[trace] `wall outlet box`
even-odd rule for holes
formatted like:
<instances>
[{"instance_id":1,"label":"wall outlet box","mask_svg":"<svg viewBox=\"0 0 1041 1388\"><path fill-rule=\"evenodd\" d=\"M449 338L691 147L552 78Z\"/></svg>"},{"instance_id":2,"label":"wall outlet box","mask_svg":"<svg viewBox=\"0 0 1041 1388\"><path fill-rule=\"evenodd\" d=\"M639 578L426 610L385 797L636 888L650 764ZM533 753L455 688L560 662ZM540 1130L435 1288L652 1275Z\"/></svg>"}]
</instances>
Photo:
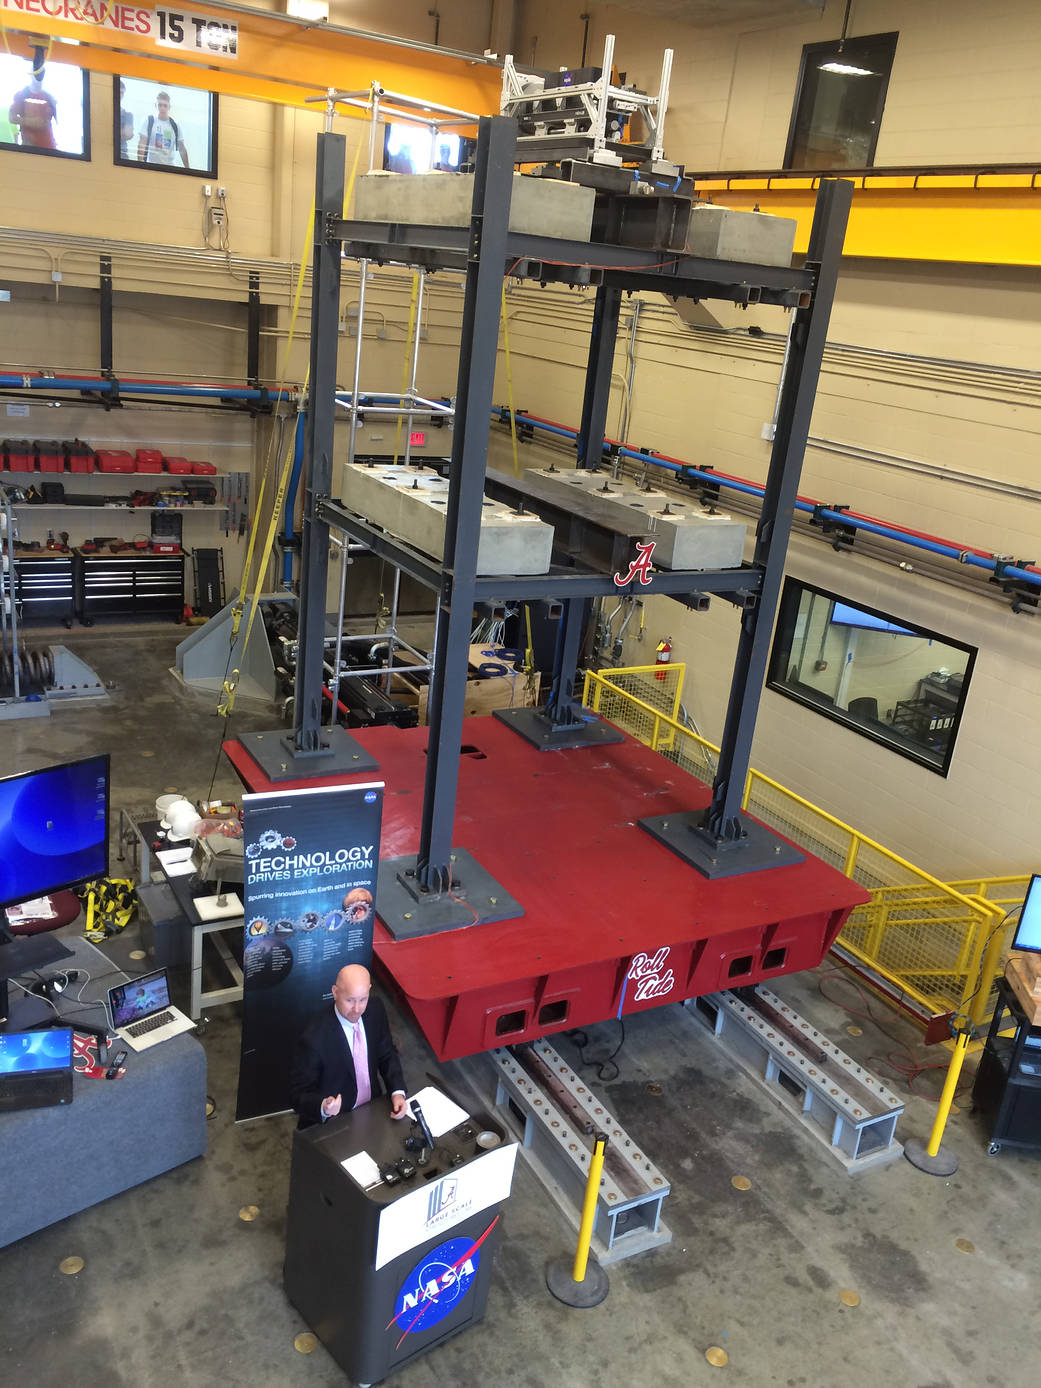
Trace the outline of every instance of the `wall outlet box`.
<instances>
[{"instance_id":1,"label":"wall outlet box","mask_svg":"<svg viewBox=\"0 0 1041 1388\"><path fill-rule=\"evenodd\" d=\"M761 432L761 438L766 441L772 442L774 440L776 431L775 426L772 422L766 422L762 425Z\"/></svg>"},{"instance_id":2,"label":"wall outlet box","mask_svg":"<svg viewBox=\"0 0 1041 1388\"><path fill-rule=\"evenodd\" d=\"M11 298L11 291L6 289L0 289L0 302L10 302Z\"/></svg>"},{"instance_id":3,"label":"wall outlet box","mask_svg":"<svg viewBox=\"0 0 1041 1388\"><path fill-rule=\"evenodd\" d=\"M52 282L57 283L62 282L62 272L56 270L52 270L51 275Z\"/></svg>"},{"instance_id":4,"label":"wall outlet box","mask_svg":"<svg viewBox=\"0 0 1041 1388\"><path fill-rule=\"evenodd\" d=\"M209 198L212 197L213 188L212 184L207 183L202 186L202 193L205 198Z\"/></svg>"}]
</instances>

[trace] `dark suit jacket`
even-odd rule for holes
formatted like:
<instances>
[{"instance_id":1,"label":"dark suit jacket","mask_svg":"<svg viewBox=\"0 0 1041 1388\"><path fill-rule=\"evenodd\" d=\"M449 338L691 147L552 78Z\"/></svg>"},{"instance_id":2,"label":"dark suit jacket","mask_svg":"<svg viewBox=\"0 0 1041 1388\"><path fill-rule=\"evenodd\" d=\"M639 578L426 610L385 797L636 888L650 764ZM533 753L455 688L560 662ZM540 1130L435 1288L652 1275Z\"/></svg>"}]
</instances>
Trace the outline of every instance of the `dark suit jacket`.
<instances>
[{"instance_id":1,"label":"dark suit jacket","mask_svg":"<svg viewBox=\"0 0 1041 1388\"><path fill-rule=\"evenodd\" d=\"M357 1087L353 1060L344 1031L337 1017L334 1006L330 1004L312 1020L300 1039L291 1065L290 1090L293 1106L300 1116L299 1128L307 1127L321 1122L321 1102L328 1096L342 1095L342 1113L353 1109L357 1096ZM388 1094L406 1088L401 1063L391 1035L385 1007L379 999L372 995L362 1016L367 1046L371 1089L374 1097L381 1092L380 1078Z\"/></svg>"}]
</instances>

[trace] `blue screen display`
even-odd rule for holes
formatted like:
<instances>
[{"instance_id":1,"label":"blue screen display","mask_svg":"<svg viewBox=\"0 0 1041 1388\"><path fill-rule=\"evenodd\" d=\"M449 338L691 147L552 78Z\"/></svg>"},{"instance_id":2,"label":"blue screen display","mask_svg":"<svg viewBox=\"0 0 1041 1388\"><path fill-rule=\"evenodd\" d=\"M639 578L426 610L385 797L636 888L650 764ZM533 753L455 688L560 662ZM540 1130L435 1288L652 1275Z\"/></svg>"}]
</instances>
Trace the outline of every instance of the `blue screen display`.
<instances>
[{"instance_id":1,"label":"blue screen display","mask_svg":"<svg viewBox=\"0 0 1041 1388\"><path fill-rule=\"evenodd\" d=\"M835 601L830 619L833 624L898 634L917 635L914 631L854 606Z\"/></svg>"},{"instance_id":2,"label":"blue screen display","mask_svg":"<svg viewBox=\"0 0 1041 1388\"><path fill-rule=\"evenodd\" d=\"M71 1063L72 1029L54 1029L23 1033L0 1034L0 1075L36 1071L42 1071L68 1067Z\"/></svg>"},{"instance_id":3,"label":"blue screen display","mask_svg":"<svg viewBox=\"0 0 1041 1388\"><path fill-rule=\"evenodd\" d=\"M100 756L0 780L0 907L16 904L107 873L108 840L109 757Z\"/></svg>"},{"instance_id":4,"label":"blue screen display","mask_svg":"<svg viewBox=\"0 0 1041 1388\"><path fill-rule=\"evenodd\" d=\"M1041 875L1033 875L1020 913L1018 925L1011 948L1041 953Z\"/></svg>"}]
</instances>

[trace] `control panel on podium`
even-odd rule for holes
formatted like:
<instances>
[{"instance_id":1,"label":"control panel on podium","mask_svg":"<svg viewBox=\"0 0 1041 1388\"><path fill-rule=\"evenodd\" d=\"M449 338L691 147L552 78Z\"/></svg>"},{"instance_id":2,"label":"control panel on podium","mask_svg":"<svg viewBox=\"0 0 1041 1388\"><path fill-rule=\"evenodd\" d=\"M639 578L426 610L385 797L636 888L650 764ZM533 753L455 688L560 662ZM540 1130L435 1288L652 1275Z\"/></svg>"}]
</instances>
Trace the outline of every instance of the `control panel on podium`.
<instances>
[{"instance_id":1,"label":"control panel on podium","mask_svg":"<svg viewBox=\"0 0 1041 1388\"><path fill-rule=\"evenodd\" d=\"M287 1229L285 1284L288 1297L346 1374L358 1384L373 1384L442 1341L480 1321L485 1311L502 1204L510 1194L517 1146L498 1123L485 1114L471 1116L433 1087L410 1100L411 1119L393 1120L384 1098L294 1134Z\"/></svg>"}]
</instances>

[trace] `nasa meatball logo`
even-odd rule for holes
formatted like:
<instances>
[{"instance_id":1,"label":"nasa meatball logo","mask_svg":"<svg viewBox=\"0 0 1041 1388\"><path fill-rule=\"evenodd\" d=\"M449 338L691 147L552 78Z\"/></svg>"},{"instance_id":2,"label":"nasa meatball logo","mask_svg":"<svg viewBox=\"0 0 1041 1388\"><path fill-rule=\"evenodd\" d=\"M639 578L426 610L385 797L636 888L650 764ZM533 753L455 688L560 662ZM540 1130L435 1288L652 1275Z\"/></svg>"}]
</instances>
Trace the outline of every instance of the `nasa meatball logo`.
<instances>
[{"instance_id":1,"label":"nasa meatball logo","mask_svg":"<svg viewBox=\"0 0 1041 1388\"><path fill-rule=\"evenodd\" d=\"M398 1293L392 1325L405 1335L424 1331L441 1321L460 1305L471 1289L479 1267L480 1253L472 1238L454 1238L443 1243L425 1255L406 1277Z\"/></svg>"},{"instance_id":2,"label":"nasa meatball logo","mask_svg":"<svg viewBox=\"0 0 1041 1388\"><path fill-rule=\"evenodd\" d=\"M364 796L365 803L370 804L374 803L378 797L378 793L375 791L367 791Z\"/></svg>"}]
</instances>

